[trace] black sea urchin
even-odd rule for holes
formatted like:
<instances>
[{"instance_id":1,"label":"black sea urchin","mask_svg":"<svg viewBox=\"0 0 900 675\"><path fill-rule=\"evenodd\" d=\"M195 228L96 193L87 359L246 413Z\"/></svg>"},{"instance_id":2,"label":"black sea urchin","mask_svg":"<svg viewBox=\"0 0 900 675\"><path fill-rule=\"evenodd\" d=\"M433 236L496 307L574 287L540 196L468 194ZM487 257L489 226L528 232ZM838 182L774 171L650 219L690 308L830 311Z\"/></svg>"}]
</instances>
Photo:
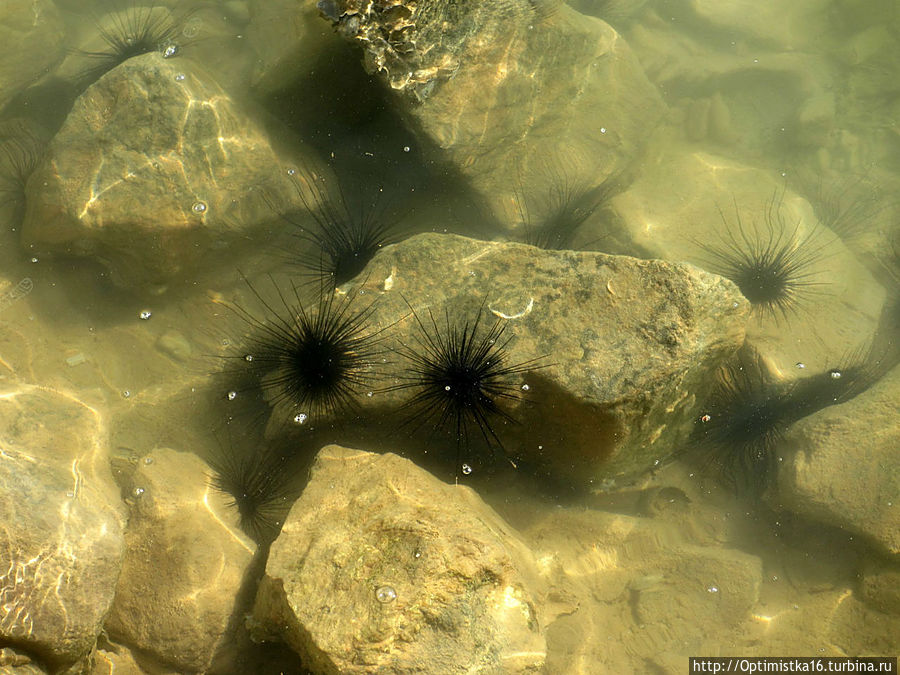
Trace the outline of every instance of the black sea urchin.
<instances>
[{"instance_id":1,"label":"black sea urchin","mask_svg":"<svg viewBox=\"0 0 900 675\"><path fill-rule=\"evenodd\" d=\"M542 199L536 199L525 194L521 188L516 191L516 204L523 227L523 242L547 250L563 250L572 248L576 232L592 215L608 201L614 189L615 181L608 180L600 185L592 188L571 184L567 178L557 176Z\"/></svg>"},{"instance_id":2,"label":"black sea urchin","mask_svg":"<svg viewBox=\"0 0 900 675\"><path fill-rule=\"evenodd\" d=\"M96 51L78 50L79 54L91 60L95 64L83 70L78 79L81 87L85 88L109 71L131 58L156 51L161 53L166 57L174 56L180 48L178 41L181 25L186 15L175 18L165 8L132 6L120 12L111 12L102 20L97 20L97 32L106 45L104 49Z\"/></svg>"},{"instance_id":3,"label":"black sea urchin","mask_svg":"<svg viewBox=\"0 0 900 675\"><path fill-rule=\"evenodd\" d=\"M872 385L884 372L881 354L871 349L846 356L846 367L833 368L793 382L782 382L773 377L759 356L745 346L735 361L720 368L716 384L698 424L695 440L702 449L702 453L723 480L739 493L760 495L773 480L777 464L776 449L786 429L792 424L828 406L846 402Z\"/></svg>"},{"instance_id":4,"label":"black sea urchin","mask_svg":"<svg viewBox=\"0 0 900 675\"><path fill-rule=\"evenodd\" d=\"M272 405L287 402L297 423L351 407L355 393L369 381L367 370L376 350L377 333L368 332L366 323L372 312L372 306L359 310L353 307L352 299L338 299L332 291L319 294L316 309L310 312L303 307L296 287L292 287L293 297L290 301L277 287L281 307L276 309L251 286L251 290L266 310L263 319L236 305L231 308L253 329L243 355L237 357L262 390Z\"/></svg>"},{"instance_id":5,"label":"black sea urchin","mask_svg":"<svg viewBox=\"0 0 900 675\"><path fill-rule=\"evenodd\" d=\"M27 181L37 166L43 152L43 142L33 135L25 134L0 138L0 194L0 206L9 210L13 230L21 226L25 211L25 190Z\"/></svg>"},{"instance_id":6,"label":"black sea urchin","mask_svg":"<svg viewBox=\"0 0 900 675\"><path fill-rule=\"evenodd\" d=\"M428 326L412 311L418 330L416 346L404 345L400 351L411 364L405 381L392 389L411 388L417 390L405 406L413 412L410 420L423 424L433 420L435 429L445 429L449 426L455 436L458 452L462 445L469 446L469 426L476 425L486 443L503 447L494 427L495 421L515 422L514 418L501 407L501 402L518 402L524 387L510 379L538 368L533 360L510 364L507 349L512 336L506 334L507 324L499 318L489 327L483 327L484 303L474 318L452 323L446 310L444 329L439 328L432 312L428 311Z\"/></svg>"},{"instance_id":7,"label":"black sea urchin","mask_svg":"<svg viewBox=\"0 0 900 675\"><path fill-rule=\"evenodd\" d=\"M766 204L766 232L760 232L754 225L753 232L745 227L735 203L737 233L730 229L727 219L722 212L722 219L726 231L719 246L702 244L711 258L710 265L712 271L733 281L751 304L759 317L766 315L776 318L786 318L798 309L799 304L824 283L816 280L815 265L824 258L823 245L817 239L817 230L801 236L799 223L792 229L788 228L781 213L781 198L777 195Z\"/></svg>"},{"instance_id":8,"label":"black sea urchin","mask_svg":"<svg viewBox=\"0 0 900 675\"><path fill-rule=\"evenodd\" d=\"M211 485L217 490L229 496L230 504L238 510L241 528L260 545L270 542L276 538L293 503L299 496L301 489L298 479L299 471L297 460L291 457L277 455L266 448L241 449L230 446L226 448L220 444L218 451L209 458L209 463L214 472L211 478Z\"/></svg>"},{"instance_id":9,"label":"black sea urchin","mask_svg":"<svg viewBox=\"0 0 900 675\"><path fill-rule=\"evenodd\" d=\"M324 287L334 289L360 274L378 250L397 240L397 223L385 218L384 210L379 208L377 197L370 199L360 196L356 204L350 204L341 185L329 190L322 178L308 172L302 178L312 191L314 204L299 186L297 191L305 208L316 224L316 229L310 231L296 218L289 215L283 217L298 228L300 237L315 246L315 250L300 257L301 265L325 282Z\"/></svg>"}]
</instances>

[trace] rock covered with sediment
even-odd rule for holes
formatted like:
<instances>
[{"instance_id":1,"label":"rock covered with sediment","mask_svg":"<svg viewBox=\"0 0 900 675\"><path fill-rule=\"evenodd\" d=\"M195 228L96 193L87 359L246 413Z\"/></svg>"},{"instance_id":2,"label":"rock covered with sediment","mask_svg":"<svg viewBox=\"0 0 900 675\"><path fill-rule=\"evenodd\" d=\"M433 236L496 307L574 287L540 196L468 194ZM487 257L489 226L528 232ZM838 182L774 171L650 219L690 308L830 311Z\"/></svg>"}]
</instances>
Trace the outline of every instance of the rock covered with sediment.
<instances>
[{"instance_id":1,"label":"rock covered with sediment","mask_svg":"<svg viewBox=\"0 0 900 675\"><path fill-rule=\"evenodd\" d=\"M548 166L570 185L597 186L636 157L649 134L663 116L665 105L621 35L601 20L583 15L561 3L524 0L471 0L463 3L444 0L329 0L318 5L342 37L362 48L365 66L395 92L402 112L428 145L441 148L440 161L450 163L471 179L471 185L496 207L496 212L514 217L514 193L547 192Z\"/></svg>"},{"instance_id":2,"label":"rock covered with sediment","mask_svg":"<svg viewBox=\"0 0 900 675\"><path fill-rule=\"evenodd\" d=\"M42 662L68 666L87 654L100 633L111 603L124 552L124 510L109 468L105 423L97 410L69 395L41 386L5 383L0 398L0 641L38 657Z\"/></svg>"},{"instance_id":3,"label":"rock covered with sediment","mask_svg":"<svg viewBox=\"0 0 900 675\"><path fill-rule=\"evenodd\" d=\"M131 513L126 534L126 554L106 628L112 637L187 672L205 671L218 650L223 648L227 629L243 578L257 547L238 529L237 516L224 497L208 484L209 469L196 455L160 447L141 458L129 482Z\"/></svg>"},{"instance_id":4,"label":"rock covered with sediment","mask_svg":"<svg viewBox=\"0 0 900 675\"><path fill-rule=\"evenodd\" d=\"M329 445L318 454L307 488L294 506L271 550L251 621L255 639L280 638L304 657L304 663L318 673L465 673L469 672L540 673L546 650L539 607L541 589L532 556L516 533L468 487L443 483L405 459L391 453L381 455Z\"/></svg>"},{"instance_id":5,"label":"rock covered with sediment","mask_svg":"<svg viewBox=\"0 0 900 675\"><path fill-rule=\"evenodd\" d=\"M33 251L47 251L91 256L108 266L116 284L141 289L162 285L184 274L208 268L215 259L224 257L229 244L253 233L273 217L263 195L280 202L297 195L261 127L242 111L202 68L180 59L167 59L155 52L128 60L101 77L79 97L29 183L23 241Z\"/></svg>"},{"instance_id":6,"label":"rock covered with sediment","mask_svg":"<svg viewBox=\"0 0 900 675\"><path fill-rule=\"evenodd\" d=\"M374 366L383 387L370 396L360 396L359 407L384 419L386 407L395 416L417 389L391 387L409 382L409 363L401 355L419 347L422 333L415 316L432 330L430 311L440 332L445 329L445 311L451 324L474 320L484 303L482 324L489 326L499 319L504 325L508 366L530 362L536 369L511 379L512 386L527 385L520 402L497 401L521 425L492 420L507 454L577 487L610 486L635 479L670 456L689 435L699 414L696 401L707 393L714 370L742 344L749 305L731 282L684 264L591 252L547 251L519 243L484 242L453 235L421 234L381 250L360 276L363 303L373 301L372 325L386 328L380 345L385 354L398 355ZM428 424L424 425L422 442L436 442ZM482 441L476 428L469 433L473 449ZM408 424L412 434L418 424ZM287 419L288 411L276 414Z\"/></svg>"},{"instance_id":7,"label":"rock covered with sediment","mask_svg":"<svg viewBox=\"0 0 900 675\"><path fill-rule=\"evenodd\" d=\"M792 426L783 441L784 459L779 465L777 493L772 497L776 503L806 516L861 535L884 552L895 555L900 554L900 456L896 450L900 445L900 429L897 424L897 403L900 398L900 369L896 368L871 388L846 403L826 408Z\"/></svg>"}]
</instances>

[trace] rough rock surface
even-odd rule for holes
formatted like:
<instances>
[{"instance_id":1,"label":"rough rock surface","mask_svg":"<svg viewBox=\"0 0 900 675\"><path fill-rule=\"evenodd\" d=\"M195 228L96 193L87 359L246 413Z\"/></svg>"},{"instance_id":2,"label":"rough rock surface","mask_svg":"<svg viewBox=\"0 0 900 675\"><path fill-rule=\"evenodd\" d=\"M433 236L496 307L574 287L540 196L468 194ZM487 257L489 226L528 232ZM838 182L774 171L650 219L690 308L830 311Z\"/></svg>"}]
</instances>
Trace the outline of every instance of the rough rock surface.
<instances>
[{"instance_id":1,"label":"rough rock surface","mask_svg":"<svg viewBox=\"0 0 900 675\"><path fill-rule=\"evenodd\" d=\"M392 454L379 455L329 445L319 453L307 488L294 507L279 538L273 545L253 613L255 637L278 636L304 656L305 662L318 673L399 673L456 672L516 673L539 672L544 660L545 644L538 612L540 590L532 557L515 532L468 487L444 484L410 462Z\"/></svg>"},{"instance_id":2,"label":"rough rock surface","mask_svg":"<svg viewBox=\"0 0 900 675\"><path fill-rule=\"evenodd\" d=\"M62 57L64 44L64 29L57 8L51 0L5 0L0 7L0 81L0 109L21 90L39 78Z\"/></svg>"},{"instance_id":3,"label":"rough rock surface","mask_svg":"<svg viewBox=\"0 0 900 675\"><path fill-rule=\"evenodd\" d=\"M208 485L209 468L195 455L168 449L155 449L140 460L131 481L131 516L126 534L126 552L112 608L106 626L111 635L183 670L202 671L208 667L225 633L245 571L253 556L255 545L240 532L233 509L229 508L224 497Z\"/></svg>"},{"instance_id":4,"label":"rough rock surface","mask_svg":"<svg viewBox=\"0 0 900 675\"><path fill-rule=\"evenodd\" d=\"M747 338L786 378L805 374L794 366L804 362L808 371L823 371L838 365L833 360L856 349L874 331L884 302L884 290L837 236L819 224L809 203L768 172L716 155L675 146L665 148L628 190L616 197L612 205L637 247L650 255L670 260L686 260L703 267L715 270L716 260L703 246L719 250L732 244L731 235L743 251L743 234L751 241L769 242L768 212L772 211L771 227L785 245L795 234L798 242L810 237L804 250L819 254L819 259L803 271L810 275L802 280L813 283L798 296L797 312L775 317L759 314L747 326Z\"/></svg>"},{"instance_id":5,"label":"rough rock surface","mask_svg":"<svg viewBox=\"0 0 900 675\"><path fill-rule=\"evenodd\" d=\"M687 265L586 252L546 251L522 244L482 242L453 235L422 234L382 250L359 277L365 280L360 306L374 299L372 325L388 327L380 344L386 354L420 349L421 331L409 308L430 328L429 311L433 313L439 331L445 331L445 310L453 323L474 319L484 301L482 325L504 320L509 366L531 361L540 368L510 380L528 385L527 403L509 411L524 424L495 424L507 452L579 487L601 487L605 481L629 480L656 466L676 449L694 426L696 395L705 393L712 371L743 342L748 305L730 282ZM396 413L416 389L379 390L359 400L361 409L383 414L386 406ZM378 383L407 383L409 364L398 355L375 365ZM276 417L287 419L295 413L276 410ZM429 427L422 432L433 441Z\"/></svg>"},{"instance_id":6,"label":"rough rock surface","mask_svg":"<svg viewBox=\"0 0 900 675\"><path fill-rule=\"evenodd\" d=\"M29 184L23 240L33 251L46 250L94 256L108 266L117 284L141 288L161 284L189 270L196 275L200 262L222 257L229 243L258 230L263 222L274 220L263 196L276 201L296 199L296 191L260 127L238 108L206 72L182 59L166 60L157 52L130 59L107 73L80 96Z\"/></svg>"},{"instance_id":7,"label":"rough rock surface","mask_svg":"<svg viewBox=\"0 0 900 675\"><path fill-rule=\"evenodd\" d=\"M900 554L900 456L896 450L900 445L900 429L897 424L897 402L900 398L900 369L896 368L872 388L844 404L827 408L797 423L786 434L784 462L779 466L777 502L796 512L863 535L891 554Z\"/></svg>"},{"instance_id":8,"label":"rough rock surface","mask_svg":"<svg viewBox=\"0 0 900 675\"><path fill-rule=\"evenodd\" d=\"M53 664L70 664L86 654L100 632L110 607L124 551L124 515L118 491L109 470L104 422L97 411L67 394L38 386L5 384L0 399L0 593L0 639Z\"/></svg>"},{"instance_id":9,"label":"rough rock surface","mask_svg":"<svg viewBox=\"0 0 900 675\"><path fill-rule=\"evenodd\" d=\"M343 0L319 4L340 34L363 49L366 67L399 94L406 117L429 142L441 148L441 162L449 162L471 179L471 184L507 219L516 218L514 194L547 191L548 167L562 173L562 180L590 189L621 169L636 156L648 134L661 118L665 108L656 89L649 83L624 39L604 21L583 15L565 5L524 0L452 2L445 0L414 2Z\"/></svg>"}]
</instances>

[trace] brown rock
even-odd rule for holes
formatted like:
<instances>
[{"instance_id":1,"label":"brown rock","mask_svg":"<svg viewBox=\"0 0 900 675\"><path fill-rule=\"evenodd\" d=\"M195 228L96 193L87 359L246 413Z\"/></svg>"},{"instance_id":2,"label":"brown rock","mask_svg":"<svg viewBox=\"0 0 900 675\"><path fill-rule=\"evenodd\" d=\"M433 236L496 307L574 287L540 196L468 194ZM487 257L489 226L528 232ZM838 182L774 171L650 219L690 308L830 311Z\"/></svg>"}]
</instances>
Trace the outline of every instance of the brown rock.
<instances>
[{"instance_id":1,"label":"brown rock","mask_svg":"<svg viewBox=\"0 0 900 675\"><path fill-rule=\"evenodd\" d=\"M128 60L100 78L80 96L29 184L23 239L34 250L46 250L94 256L108 266L116 283L143 289L164 283L189 271L194 274L226 255L228 244L260 230L261 224L274 219L263 195L278 202L297 200L296 181L291 181L262 131L203 70L183 59L166 59L156 52Z\"/></svg>"},{"instance_id":2,"label":"brown rock","mask_svg":"<svg viewBox=\"0 0 900 675\"><path fill-rule=\"evenodd\" d=\"M5 644L18 646L48 662L65 666L78 660L91 649L110 608L124 550L123 530L124 514L117 489L110 474L104 426L100 413L72 396L43 387L24 384L6 385L0 397L0 580L0 639Z\"/></svg>"},{"instance_id":3,"label":"brown rock","mask_svg":"<svg viewBox=\"0 0 900 675\"><path fill-rule=\"evenodd\" d=\"M304 662L319 673L395 673L460 672L515 673L540 672L545 648L537 606L540 590L531 554L511 528L468 487L444 484L406 460L392 454L379 455L329 445L319 453L309 483L273 546L253 613L255 638L278 636L304 657Z\"/></svg>"},{"instance_id":4,"label":"brown rock","mask_svg":"<svg viewBox=\"0 0 900 675\"><path fill-rule=\"evenodd\" d=\"M395 414L417 389L384 390L391 384L408 382L410 364L402 356L405 347L418 350L421 331L409 308L433 331L428 313L432 311L439 331L445 328L445 310L453 323L474 319L484 301L482 323L489 326L499 319L506 325L508 365L531 362L541 367L510 380L527 386L527 408L503 399L497 402L524 424L518 425L493 420L507 452L575 485L587 487L632 480L668 457L693 429L697 391L705 391L712 371L741 344L748 306L731 283L687 265L586 252L552 252L521 244L481 242L452 235L421 234L381 251L362 274L365 295L357 300L361 305L374 298L372 326L390 326L378 348L396 355L373 367L383 388L359 399L360 408L384 419L386 407ZM273 421L283 425L297 413L289 409L276 409ZM432 427L425 423L421 444L435 444ZM472 428L473 446L481 442L479 432Z\"/></svg>"},{"instance_id":5,"label":"brown rock","mask_svg":"<svg viewBox=\"0 0 900 675\"><path fill-rule=\"evenodd\" d=\"M113 605L106 625L108 632L123 642L150 653L182 670L201 671L208 667L217 649L221 646L243 577L256 547L238 528L235 514L223 497L208 485L209 468L195 455L167 449L156 449L141 459L131 481L131 516L126 534L126 553Z\"/></svg>"},{"instance_id":6,"label":"brown rock","mask_svg":"<svg viewBox=\"0 0 900 675\"><path fill-rule=\"evenodd\" d=\"M900 492L900 429L897 425L897 402L900 398L900 369L896 368L872 388L846 403L827 408L795 424L786 434L784 462L779 467L777 501L799 513L863 535L884 551L895 555L900 553L900 509L898 503Z\"/></svg>"},{"instance_id":7,"label":"brown rock","mask_svg":"<svg viewBox=\"0 0 900 675\"><path fill-rule=\"evenodd\" d=\"M539 194L548 190L547 169L561 164L562 181L591 189L622 169L636 156L665 111L661 97L647 79L623 37L603 21L583 15L561 3L547 3L522 0L453 2L446 0L418 2L331 0L320 4L323 14L335 23L337 32L363 49L365 66L396 92L410 125L441 150L440 159L458 168L509 223L517 217L514 193Z\"/></svg>"}]
</instances>

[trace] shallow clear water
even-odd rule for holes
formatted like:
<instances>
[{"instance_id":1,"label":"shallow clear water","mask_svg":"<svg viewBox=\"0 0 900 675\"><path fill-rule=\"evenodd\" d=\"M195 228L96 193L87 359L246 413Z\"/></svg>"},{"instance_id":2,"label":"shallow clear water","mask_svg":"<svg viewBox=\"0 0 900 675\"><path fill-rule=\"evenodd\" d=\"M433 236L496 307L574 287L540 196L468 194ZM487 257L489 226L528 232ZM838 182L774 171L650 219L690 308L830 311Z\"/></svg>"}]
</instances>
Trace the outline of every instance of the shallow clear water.
<instances>
[{"instance_id":1,"label":"shallow clear water","mask_svg":"<svg viewBox=\"0 0 900 675\"><path fill-rule=\"evenodd\" d=\"M467 484L517 532L531 571L543 673L686 672L688 656L786 656L897 655L900 634L896 361L900 187L900 11L892 1L810 0L794 3L693 0L580 0L564 7L503 0L507 21L472 23L471 36L496 31L491 40L440 43L458 62L429 82L391 89L312 7L296 2L172 3L171 10L134 3L7 0L0 52L0 335L0 461L9 487L0 512L7 541L0 563L0 643L6 663L54 672L74 661L133 672L307 673L299 655L248 621L267 552L251 540L274 536L305 484L314 454L330 442L408 457L448 483ZM605 457L627 433L610 425L572 429L579 405L547 395L562 370L557 353L517 351L533 335L514 321L533 310L488 273L466 309L486 314L474 336L508 319L510 341L490 335L511 366L488 393L508 412L471 417L465 439L456 438L453 404L428 417L443 391L396 415L402 396L429 382L415 356L429 353L428 335L451 335L457 312L439 305L467 283L447 271L470 260L433 262L434 296L405 295L392 310L371 308L372 293L431 286L352 261L332 270L353 300L350 329L365 327L348 407L285 392L280 366L289 380L324 352L304 353L294 371L265 350L296 328L297 305L314 317L329 311L329 229L345 220L364 230L376 221L390 224L375 249L424 232L687 263L731 277L755 306L747 319L744 373L758 367L769 393L740 409L716 401L716 362L699 387L683 393L690 420L659 430L658 458L627 474L565 465L570 456ZM261 524L222 500L215 487L263 455L281 500ZM62 611L81 646L61 647L40 590L43 577L28 570L32 544L61 571L53 598L85 582L97 595ZM746 253L785 255L782 301L766 305L767 285L735 266ZM86 566L111 529L118 531L108 567L88 584ZM382 578L368 594L389 609L416 603ZM108 52L134 48L145 37L150 53L116 63ZM816 375L860 383L833 391L803 379ZM512 39L504 32L520 12L532 17ZM434 654L425 672L456 672ZM78 501L96 505L98 515L74 516ZM159 453L162 447L198 456L203 463ZM594 330L572 319L559 334ZM383 651L406 649L407 635Z\"/></svg>"}]
</instances>

